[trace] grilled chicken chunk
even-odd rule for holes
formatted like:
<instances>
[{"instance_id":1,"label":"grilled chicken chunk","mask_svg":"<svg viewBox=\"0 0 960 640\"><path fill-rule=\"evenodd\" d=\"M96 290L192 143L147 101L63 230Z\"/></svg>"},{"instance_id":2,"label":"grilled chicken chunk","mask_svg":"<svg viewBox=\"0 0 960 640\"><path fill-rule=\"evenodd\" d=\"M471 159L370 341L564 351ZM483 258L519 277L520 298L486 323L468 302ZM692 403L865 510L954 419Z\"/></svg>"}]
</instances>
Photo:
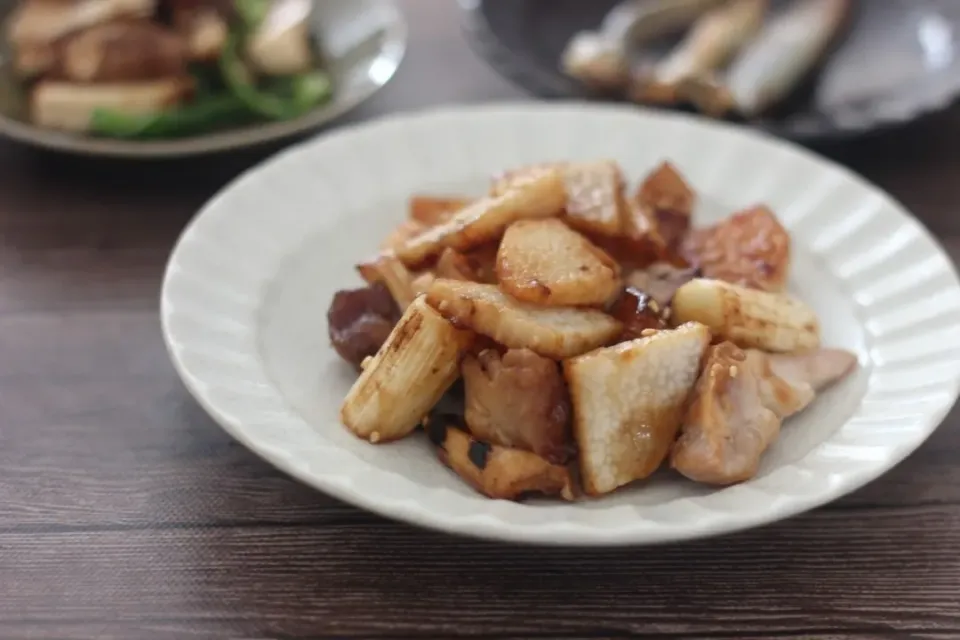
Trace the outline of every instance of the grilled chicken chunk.
<instances>
[{"instance_id":1,"label":"grilled chicken chunk","mask_svg":"<svg viewBox=\"0 0 960 640\"><path fill-rule=\"evenodd\" d=\"M639 187L634 197L634 225L640 233L649 233L655 235L655 241L668 256L677 250L682 239L689 229L696 200L694 192L673 165L665 162L650 174Z\"/></svg>"},{"instance_id":2,"label":"grilled chicken chunk","mask_svg":"<svg viewBox=\"0 0 960 640\"><path fill-rule=\"evenodd\" d=\"M485 349L476 356L467 356L462 365L466 402L465 421L470 432L478 439L498 445L529 450L554 464L565 464L572 454L569 429L570 407L565 384L558 364L527 349L511 349L501 356L497 350Z\"/></svg>"},{"instance_id":3,"label":"grilled chicken chunk","mask_svg":"<svg viewBox=\"0 0 960 640\"><path fill-rule=\"evenodd\" d=\"M708 484L727 485L747 480L756 475L762 455L778 436L783 419L802 410L812 402L817 391L847 375L856 364L856 355L845 351L825 349L798 355L771 355L755 350L743 351L729 341L709 348L707 361L696 387L694 398L683 423L681 435L672 450L671 465L690 479Z\"/></svg>"},{"instance_id":4,"label":"grilled chicken chunk","mask_svg":"<svg viewBox=\"0 0 960 640\"><path fill-rule=\"evenodd\" d=\"M59 46L57 59L50 73L50 77L78 83L136 82L186 74L187 52L182 40L172 31L155 22L147 20L121 20L94 26L66 37Z\"/></svg>"},{"instance_id":5,"label":"grilled chicken chunk","mask_svg":"<svg viewBox=\"0 0 960 640\"><path fill-rule=\"evenodd\" d=\"M564 362L564 370L573 404L575 438L578 446L581 473L585 492L590 495L604 494L632 481L647 477L656 470L667 455L680 427L686 400L697 379L702 356L710 341L710 331L702 325L691 323L670 331L662 331L650 336L595 351Z\"/></svg>"},{"instance_id":6,"label":"grilled chicken chunk","mask_svg":"<svg viewBox=\"0 0 960 640\"><path fill-rule=\"evenodd\" d=\"M737 213L714 226L693 231L684 238L681 253L689 263L700 267L704 276L742 286L779 293L786 287L790 262L790 236L769 208L761 205Z\"/></svg>"},{"instance_id":7,"label":"grilled chicken chunk","mask_svg":"<svg viewBox=\"0 0 960 640\"><path fill-rule=\"evenodd\" d=\"M15 53L15 64L17 72L22 75L33 75L47 71L56 61L53 44L65 35L120 18L146 18L152 15L156 8L156 0L26 0L17 6L7 24L7 38Z\"/></svg>"},{"instance_id":8,"label":"grilled chicken chunk","mask_svg":"<svg viewBox=\"0 0 960 640\"><path fill-rule=\"evenodd\" d=\"M437 447L441 461L459 475L478 492L495 499L515 500L532 493L560 496L568 500L573 500L575 496L573 482L569 470L564 466L553 464L532 452L495 445L473 438L465 432L442 421L430 420L425 428L431 440Z\"/></svg>"}]
</instances>

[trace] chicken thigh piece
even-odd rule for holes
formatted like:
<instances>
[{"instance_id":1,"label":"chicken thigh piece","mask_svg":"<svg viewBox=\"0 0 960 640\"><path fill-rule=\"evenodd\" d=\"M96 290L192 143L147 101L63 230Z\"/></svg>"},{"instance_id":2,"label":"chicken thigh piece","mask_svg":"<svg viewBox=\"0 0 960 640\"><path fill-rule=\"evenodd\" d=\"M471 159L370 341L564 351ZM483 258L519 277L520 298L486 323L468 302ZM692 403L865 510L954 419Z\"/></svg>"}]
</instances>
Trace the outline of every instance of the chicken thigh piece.
<instances>
[{"instance_id":1,"label":"chicken thigh piece","mask_svg":"<svg viewBox=\"0 0 960 640\"><path fill-rule=\"evenodd\" d=\"M848 374L856 365L856 355L842 350L822 349L803 354L769 354L755 350L743 351L729 341L709 348L704 369L698 381L678 439L671 452L671 466L690 479L708 484L727 485L748 480L756 474L762 454L778 437L782 420L802 410L812 402L817 392Z\"/></svg>"},{"instance_id":2,"label":"chicken thigh piece","mask_svg":"<svg viewBox=\"0 0 960 640\"><path fill-rule=\"evenodd\" d=\"M464 382L466 407L465 420L471 433L479 439L497 445L522 449L533 452L554 464L564 464L571 458L574 451L571 440L570 427L571 409L565 384L558 364L527 349L509 349L502 356L496 349L485 349L475 356L468 355L463 361L461 370Z\"/></svg>"}]
</instances>

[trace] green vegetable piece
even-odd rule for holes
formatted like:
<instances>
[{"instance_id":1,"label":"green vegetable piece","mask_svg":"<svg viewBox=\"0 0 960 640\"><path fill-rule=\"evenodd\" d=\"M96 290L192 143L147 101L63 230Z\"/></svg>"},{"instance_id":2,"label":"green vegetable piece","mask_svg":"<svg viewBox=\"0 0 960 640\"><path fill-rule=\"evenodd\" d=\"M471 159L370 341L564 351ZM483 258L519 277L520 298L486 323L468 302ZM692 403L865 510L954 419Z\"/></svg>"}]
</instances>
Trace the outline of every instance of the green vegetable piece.
<instances>
[{"instance_id":1,"label":"green vegetable piece","mask_svg":"<svg viewBox=\"0 0 960 640\"><path fill-rule=\"evenodd\" d=\"M275 120L291 119L299 116L331 96L332 88L327 74L317 71L281 79L271 83L271 87L260 88L255 85L250 71L240 56L239 49L240 38L234 33L229 36L221 52L220 67L225 83L232 93L247 105L249 109L264 117Z\"/></svg>"},{"instance_id":2,"label":"green vegetable piece","mask_svg":"<svg viewBox=\"0 0 960 640\"><path fill-rule=\"evenodd\" d=\"M90 128L92 134L107 137L129 139L169 138L193 135L228 126L240 124L251 120L251 113L245 104L231 93L200 100L191 104L149 114L129 114L107 109L99 109L93 112Z\"/></svg>"},{"instance_id":3,"label":"green vegetable piece","mask_svg":"<svg viewBox=\"0 0 960 640\"><path fill-rule=\"evenodd\" d=\"M329 76L321 70L298 75L291 78L292 92L292 101L300 111L306 111L330 98L332 94L332 86Z\"/></svg>"},{"instance_id":4,"label":"green vegetable piece","mask_svg":"<svg viewBox=\"0 0 960 640\"><path fill-rule=\"evenodd\" d=\"M236 12L239 17L243 27L248 31L252 31L259 27L267 15L270 9L270 0L234 0L234 5Z\"/></svg>"}]
</instances>

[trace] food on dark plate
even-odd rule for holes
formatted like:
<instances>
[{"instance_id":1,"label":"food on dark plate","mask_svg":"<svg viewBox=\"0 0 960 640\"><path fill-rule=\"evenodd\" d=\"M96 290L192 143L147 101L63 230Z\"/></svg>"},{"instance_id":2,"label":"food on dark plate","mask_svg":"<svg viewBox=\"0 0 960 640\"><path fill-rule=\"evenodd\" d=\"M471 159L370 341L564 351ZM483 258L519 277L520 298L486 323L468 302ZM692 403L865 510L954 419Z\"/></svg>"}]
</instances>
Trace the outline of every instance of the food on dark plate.
<instances>
[{"instance_id":1,"label":"food on dark plate","mask_svg":"<svg viewBox=\"0 0 960 640\"><path fill-rule=\"evenodd\" d=\"M646 2L627 0L617 6L607 15L597 31L584 31L577 34L568 44L562 56L562 66L568 74L596 88L608 90L623 89L629 81L630 69L630 48L644 45L659 37L675 33L687 27L705 12L720 4L724 0L650 0Z\"/></svg>"},{"instance_id":2,"label":"food on dark plate","mask_svg":"<svg viewBox=\"0 0 960 640\"><path fill-rule=\"evenodd\" d=\"M790 236L767 206L756 205L707 228L694 225L697 194L674 166L665 162L648 174L633 192L617 162L601 160L539 164L515 168L494 177L489 194L478 198L413 195L407 215L378 254L356 266L367 288L336 293L329 315L331 341L341 357L363 370L341 406L341 422L359 437L375 444L406 438L422 426L437 447L441 460L478 492L492 498L516 500L534 493L572 498L603 495L671 466L691 480L715 486L743 482L757 475L763 455L775 441L784 420L808 407L817 393L847 375L857 365L854 353L822 347L818 317L804 302L784 292L789 274ZM453 395L458 399L457 415L440 414Z\"/></svg>"},{"instance_id":3,"label":"food on dark plate","mask_svg":"<svg viewBox=\"0 0 960 640\"><path fill-rule=\"evenodd\" d=\"M837 36L851 11L853 0L795 0L790 9L773 20L761 34L742 53L712 90L701 91L693 100L699 101L702 110L721 115L731 111L747 117L760 115L784 100L821 60Z\"/></svg>"},{"instance_id":4,"label":"food on dark plate","mask_svg":"<svg viewBox=\"0 0 960 640\"><path fill-rule=\"evenodd\" d=\"M198 134L256 122L296 118L331 98L331 85L309 33L311 0L22 0L5 25L8 43L13 52L13 68L28 94L28 118L36 126L78 134L131 139L171 138Z\"/></svg>"},{"instance_id":5,"label":"food on dark plate","mask_svg":"<svg viewBox=\"0 0 960 640\"><path fill-rule=\"evenodd\" d=\"M678 89L688 80L708 76L728 63L755 34L761 27L770 0L731 0L708 13L696 22L678 46L647 72L642 72L631 79L630 95L637 100L670 104L679 102Z\"/></svg>"},{"instance_id":6,"label":"food on dark plate","mask_svg":"<svg viewBox=\"0 0 960 640\"><path fill-rule=\"evenodd\" d=\"M691 105L704 113L718 117L735 116L750 118L766 115L786 101L821 62L838 39L853 9L854 0L788 0L787 7L774 11L769 0L721 0L717 2L639 2L633 1L616 6L597 32L587 31L576 34L569 42L561 60L565 73L592 88L619 95L640 103L678 106ZM643 49L656 38L669 35L678 28L687 30L679 42L659 59ZM643 37L629 37L638 26ZM662 20L660 15L668 15L675 19ZM647 61L638 65L637 56Z\"/></svg>"}]
</instances>

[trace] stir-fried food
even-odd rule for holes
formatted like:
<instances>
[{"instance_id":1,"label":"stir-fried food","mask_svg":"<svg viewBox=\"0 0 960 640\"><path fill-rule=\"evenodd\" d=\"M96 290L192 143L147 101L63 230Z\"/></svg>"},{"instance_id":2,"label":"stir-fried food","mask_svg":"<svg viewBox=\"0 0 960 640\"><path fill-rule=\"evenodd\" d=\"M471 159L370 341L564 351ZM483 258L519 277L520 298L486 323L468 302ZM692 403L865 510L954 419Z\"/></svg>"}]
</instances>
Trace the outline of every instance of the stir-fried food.
<instances>
[{"instance_id":1,"label":"stir-fried food","mask_svg":"<svg viewBox=\"0 0 960 640\"><path fill-rule=\"evenodd\" d=\"M700 112L717 117L732 115L749 118L767 116L789 101L830 55L835 44L841 40L855 6L854 0L647 0L623 0L612 8L597 31L581 31L572 36L561 56L561 69L570 77L601 94L624 97L641 104L695 106ZM652 41L679 36L675 44L664 54L654 50Z\"/></svg>"},{"instance_id":2,"label":"stir-fried food","mask_svg":"<svg viewBox=\"0 0 960 640\"><path fill-rule=\"evenodd\" d=\"M132 139L166 138L193 135L258 121L294 119L330 99L332 88L309 30L312 0L21 0L6 24L7 42L13 53L13 68L29 95L29 119L38 126L79 134Z\"/></svg>"},{"instance_id":3,"label":"stir-fried food","mask_svg":"<svg viewBox=\"0 0 960 640\"><path fill-rule=\"evenodd\" d=\"M533 493L571 498L606 494L669 466L695 481L717 486L746 481L758 474L764 454L774 444L785 420L808 406L818 393L853 370L857 357L846 351L822 348L817 314L800 299L785 292L789 273L790 237L771 210L760 204L707 228L694 225L697 194L675 167L666 162L653 170L632 193L620 167L611 160L533 165L511 169L495 177L490 193L481 197L413 195L406 218L388 237L380 254L356 265L367 288L336 293L328 317L330 338L339 355L362 370L341 409L342 423L356 435L376 445L406 437L423 427L437 448L440 460L474 489L491 498L515 500ZM438 414L448 399L458 407L456 415Z\"/></svg>"}]
</instances>

